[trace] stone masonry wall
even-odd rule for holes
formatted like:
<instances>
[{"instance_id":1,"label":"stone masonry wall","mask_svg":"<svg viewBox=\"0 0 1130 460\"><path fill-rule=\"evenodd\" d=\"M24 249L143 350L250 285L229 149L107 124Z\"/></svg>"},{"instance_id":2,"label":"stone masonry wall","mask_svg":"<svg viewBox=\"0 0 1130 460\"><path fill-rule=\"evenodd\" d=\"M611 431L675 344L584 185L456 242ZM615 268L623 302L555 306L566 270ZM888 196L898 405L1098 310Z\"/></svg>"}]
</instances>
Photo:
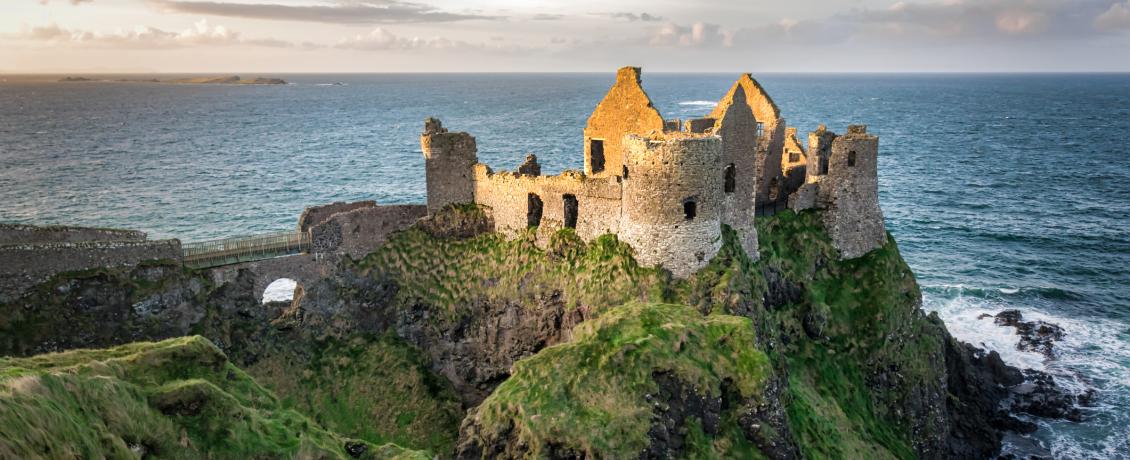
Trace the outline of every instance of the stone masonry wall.
<instances>
[{"instance_id":1,"label":"stone masonry wall","mask_svg":"<svg viewBox=\"0 0 1130 460\"><path fill-rule=\"evenodd\" d=\"M373 205L335 214L310 229L313 244L312 253L331 253L344 254L354 259L359 259L372 252L385 243L391 234L408 228L419 219L427 215L427 205Z\"/></svg>"},{"instance_id":2,"label":"stone masonry wall","mask_svg":"<svg viewBox=\"0 0 1130 460\"><path fill-rule=\"evenodd\" d=\"M587 241L601 235L619 232L621 200L621 185L619 177L590 177L575 171L567 171L555 176L537 176L506 172L493 172L488 166L480 164L475 167L475 202L488 207L497 231L512 237L528 228L528 214L530 207L530 193L534 194L542 201L542 217L537 231L538 241L544 244L551 235L565 226L565 212L564 195L571 194L578 200L576 234Z\"/></svg>"},{"instance_id":3,"label":"stone masonry wall","mask_svg":"<svg viewBox=\"0 0 1130 460\"><path fill-rule=\"evenodd\" d=\"M599 177L620 174L623 165L622 140L624 136L630 134L647 135L653 132L662 133L666 123L642 87L640 80L640 68L625 67L618 70L616 81L604 98L597 106L587 122L584 132L584 170L587 175ZM593 139L603 140L604 162L604 170L595 173L592 167L591 148Z\"/></svg>"},{"instance_id":4,"label":"stone masonry wall","mask_svg":"<svg viewBox=\"0 0 1130 460\"><path fill-rule=\"evenodd\" d=\"M629 178L623 181L623 203L619 238L632 246L640 263L646 265L662 265L678 277L687 277L707 264L721 247L721 225L723 176L716 171L722 156L722 140L717 136L694 136L683 132L654 139L628 135L624 141ZM687 217L688 204L693 202L694 217Z\"/></svg>"},{"instance_id":5,"label":"stone masonry wall","mask_svg":"<svg viewBox=\"0 0 1130 460\"><path fill-rule=\"evenodd\" d=\"M298 232L304 232L308 231L313 227L324 222L335 214L366 208L371 208L376 206L376 202L371 200L351 202L337 202L330 204L305 208L298 221Z\"/></svg>"},{"instance_id":6,"label":"stone masonry wall","mask_svg":"<svg viewBox=\"0 0 1130 460\"><path fill-rule=\"evenodd\" d=\"M785 186L784 190L787 195L791 195L806 181L807 161L806 155L802 146L797 136L797 128L789 127L786 130L784 148L781 156L782 172L785 179ZM797 160L791 162L791 158L795 155Z\"/></svg>"},{"instance_id":7,"label":"stone masonry wall","mask_svg":"<svg viewBox=\"0 0 1130 460\"><path fill-rule=\"evenodd\" d=\"M173 240L136 241L104 241L69 243L23 244L0 246L0 302L16 298L26 289L47 280L58 273L108 267L132 266L147 260L165 259L178 261L182 258L180 242Z\"/></svg>"},{"instance_id":8,"label":"stone masonry wall","mask_svg":"<svg viewBox=\"0 0 1130 460\"><path fill-rule=\"evenodd\" d=\"M738 232L743 248L749 256L755 260L759 258L757 233L754 223L755 195L757 190L756 157L757 144L756 127L757 122L746 99L745 90L741 86L737 86L720 102L716 111L721 114L713 131L717 135L721 137L722 149L721 162L709 173L721 176L724 184L728 165L734 165L734 188L732 192L723 191L721 221Z\"/></svg>"},{"instance_id":9,"label":"stone masonry wall","mask_svg":"<svg viewBox=\"0 0 1130 460\"><path fill-rule=\"evenodd\" d=\"M18 224L0 224L0 245L12 245L44 243L74 243L90 241L144 241L147 237L146 233L134 230L62 226L38 226Z\"/></svg>"},{"instance_id":10,"label":"stone masonry wall","mask_svg":"<svg viewBox=\"0 0 1130 460\"><path fill-rule=\"evenodd\" d=\"M477 163L477 150L475 138L465 132L449 133L438 120L430 118L425 121L425 129L421 137L421 142L425 163L427 190L427 204L429 213L434 213L448 204L469 203L474 200L474 168Z\"/></svg>"},{"instance_id":11,"label":"stone masonry wall","mask_svg":"<svg viewBox=\"0 0 1130 460\"><path fill-rule=\"evenodd\" d=\"M779 156L784 144L785 124L776 105L761 86L750 74L746 73L739 77L722 101L731 100L738 89L742 90L757 122L762 123L762 134L758 141L757 157L756 161L757 189L755 200L758 205L765 204L774 201L770 193L775 184L781 190L782 173ZM721 101L708 117L720 119L726 108ZM779 192L777 198L782 197Z\"/></svg>"},{"instance_id":12,"label":"stone masonry wall","mask_svg":"<svg viewBox=\"0 0 1130 460\"><path fill-rule=\"evenodd\" d=\"M848 128L848 133L838 137L832 142L828 174L819 181L818 205L824 208L824 224L834 244L844 260L859 257L885 244L887 238L881 209L879 205L877 171L878 137L866 133L866 126L855 125Z\"/></svg>"}]
</instances>

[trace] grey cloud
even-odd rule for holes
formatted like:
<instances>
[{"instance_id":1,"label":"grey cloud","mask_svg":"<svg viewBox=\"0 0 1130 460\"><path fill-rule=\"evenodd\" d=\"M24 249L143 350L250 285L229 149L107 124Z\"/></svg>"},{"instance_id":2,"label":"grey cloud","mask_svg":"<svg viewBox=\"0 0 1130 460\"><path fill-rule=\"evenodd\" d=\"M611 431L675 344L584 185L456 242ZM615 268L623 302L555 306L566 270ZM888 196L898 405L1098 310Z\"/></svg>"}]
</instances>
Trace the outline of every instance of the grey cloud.
<instances>
[{"instance_id":1,"label":"grey cloud","mask_svg":"<svg viewBox=\"0 0 1130 460\"><path fill-rule=\"evenodd\" d=\"M150 4L167 11L185 13L259 19L349 24L433 23L472 20L494 20L502 17L476 14L465 14L445 12L425 4L396 0L340 0L324 2L319 5L288 5L273 3L234 3L215 1L174 0L148 0Z\"/></svg>"},{"instance_id":2,"label":"grey cloud","mask_svg":"<svg viewBox=\"0 0 1130 460\"><path fill-rule=\"evenodd\" d=\"M547 21L560 20L565 18L565 15L559 14L536 14L530 18L537 21Z\"/></svg>"},{"instance_id":3,"label":"grey cloud","mask_svg":"<svg viewBox=\"0 0 1130 460\"><path fill-rule=\"evenodd\" d=\"M340 49L367 51L419 51L442 52L469 52L516 53L533 51L538 48L526 46L510 44L492 38L490 43L473 43L441 37L422 38L401 36L382 27L378 27L367 33L354 35L341 40L332 47Z\"/></svg>"},{"instance_id":4,"label":"grey cloud","mask_svg":"<svg viewBox=\"0 0 1130 460\"><path fill-rule=\"evenodd\" d=\"M92 0L69 0L70 5L76 5L76 6L82 3L88 3L94 1ZM39 0L39 4L46 5L50 3L50 0Z\"/></svg>"},{"instance_id":5,"label":"grey cloud","mask_svg":"<svg viewBox=\"0 0 1130 460\"><path fill-rule=\"evenodd\" d=\"M28 28L14 38L37 41L84 46L128 48L173 48L193 46L206 46L239 45L269 47L290 47L295 45L287 41L272 39L247 39L237 32L222 26L212 26L205 19L195 23L193 27L179 32L173 32L147 26L137 26L131 29L120 29L110 32L98 32L63 28L55 24Z\"/></svg>"},{"instance_id":6,"label":"grey cloud","mask_svg":"<svg viewBox=\"0 0 1130 460\"><path fill-rule=\"evenodd\" d=\"M606 13L600 15L615 19L624 20L632 22L658 22L663 20L664 17L652 15L646 12L638 14L629 12L616 12L614 13Z\"/></svg>"},{"instance_id":7,"label":"grey cloud","mask_svg":"<svg viewBox=\"0 0 1130 460\"><path fill-rule=\"evenodd\" d=\"M1093 24L1096 17L1110 6L1110 0L982 0L923 3L899 2L884 10L861 10L842 14L832 18L858 27L860 35L876 35L884 37L966 39L1021 37L1027 39L1038 37L1084 37L1098 33Z\"/></svg>"}]
</instances>

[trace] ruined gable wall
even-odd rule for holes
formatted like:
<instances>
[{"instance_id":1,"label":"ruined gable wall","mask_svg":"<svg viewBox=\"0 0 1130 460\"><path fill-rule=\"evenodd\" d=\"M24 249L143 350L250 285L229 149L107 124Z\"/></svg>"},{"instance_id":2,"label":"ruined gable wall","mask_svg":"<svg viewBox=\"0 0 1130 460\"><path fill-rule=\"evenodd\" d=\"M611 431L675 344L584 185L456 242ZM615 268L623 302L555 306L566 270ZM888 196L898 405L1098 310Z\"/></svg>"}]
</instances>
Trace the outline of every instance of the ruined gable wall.
<instances>
[{"instance_id":1,"label":"ruined gable wall","mask_svg":"<svg viewBox=\"0 0 1130 460\"><path fill-rule=\"evenodd\" d=\"M725 110L724 101L732 100L739 87L743 93L756 121L762 123L762 134L758 140L756 155L757 190L755 196L755 202L759 205L770 203L776 198L783 198L783 177L779 156L784 147L785 125L778 108L759 83L746 73L738 79L709 116L713 118L720 118ZM774 185L776 186L776 196L771 196Z\"/></svg>"},{"instance_id":2,"label":"ruined gable wall","mask_svg":"<svg viewBox=\"0 0 1130 460\"><path fill-rule=\"evenodd\" d=\"M784 149L781 156L782 168L782 172L785 179L785 194L792 195L806 181L807 159L803 148L797 137L797 128L793 127L787 127L785 136ZM795 153L797 161L790 161Z\"/></svg>"},{"instance_id":3,"label":"ruined gable wall","mask_svg":"<svg viewBox=\"0 0 1130 460\"><path fill-rule=\"evenodd\" d=\"M477 161L477 150L475 138L466 132L448 133L438 120L429 118L425 123L425 129L421 137L422 152L425 158L425 167L427 187L427 203L429 213L434 213L448 204L467 203L474 201L473 169Z\"/></svg>"},{"instance_id":4,"label":"ruined gable wall","mask_svg":"<svg viewBox=\"0 0 1130 460\"><path fill-rule=\"evenodd\" d=\"M625 67L618 70L616 81L604 98L597 106L588 120L584 133L585 164L583 169L588 176L600 176L619 175L623 164L622 139L626 134L637 134L646 135L653 132L663 132L665 123L662 117L642 88L640 80L640 68ZM592 170L591 139L602 139L605 159L605 169L598 173Z\"/></svg>"},{"instance_id":5,"label":"ruined gable wall","mask_svg":"<svg viewBox=\"0 0 1130 460\"><path fill-rule=\"evenodd\" d=\"M475 167L475 202L486 206L495 223L496 230L510 237L514 237L528 228L529 193L535 193L542 201L542 219L537 231L538 242L544 245L557 230L564 228L565 218L564 194L573 194L578 202L577 235L587 241L605 234L618 232L621 207L621 185L618 177L589 177L574 171L567 171L557 176L540 176L526 175L509 172L493 172L486 165L480 164Z\"/></svg>"},{"instance_id":6,"label":"ruined gable wall","mask_svg":"<svg viewBox=\"0 0 1130 460\"><path fill-rule=\"evenodd\" d=\"M627 165L630 173L623 183L623 205L619 237L633 247L637 260L644 265L662 265L678 277L687 277L707 264L721 247L722 177L717 170L722 154L722 140L717 136L695 136L685 133L671 134L652 139L631 135L624 139ZM685 217L685 204L689 199L695 203L695 215L692 220Z\"/></svg>"},{"instance_id":7,"label":"ruined gable wall","mask_svg":"<svg viewBox=\"0 0 1130 460\"><path fill-rule=\"evenodd\" d=\"M835 138L831 146L828 174L819 181L819 191L818 204L825 209L823 217L825 227L842 258L847 259L859 257L885 244L886 234L882 213L879 205L877 171L878 137L866 133L866 126L850 126L847 134ZM854 151L854 166L849 160Z\"/></svg>"},{"instance_id":8,"label":"ruined gable wall","mask_svg":"<svg viewBox=\"0 0 1130 460\"><path fill-rule=\"evenodd\" d=\"M743 248L749 256L755 260L759 258L757 235L754 220L757 185L756 151L757 147L756 126L757 122L746 100L744 90L739 86L735 86L736 91L731 91L728 96L719 103L720 116L714 129L714 133L721 137L722 150L721 161L711 173L719 175L725 183L725 172L728 165L734 165L734 191L728 193L723 190L722 201L721 222L730 226L739 233Z\"/></svg>"}]
</instances>

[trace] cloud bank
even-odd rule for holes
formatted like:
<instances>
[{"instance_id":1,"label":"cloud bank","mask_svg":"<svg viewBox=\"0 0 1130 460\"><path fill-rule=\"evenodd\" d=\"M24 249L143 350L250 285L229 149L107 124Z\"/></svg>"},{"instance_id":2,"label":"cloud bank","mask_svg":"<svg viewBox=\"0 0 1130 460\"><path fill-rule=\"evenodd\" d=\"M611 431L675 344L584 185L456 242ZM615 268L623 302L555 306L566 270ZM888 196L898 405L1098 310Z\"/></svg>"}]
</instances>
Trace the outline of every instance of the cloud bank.
<instances>
[{"instance_id":1,"label":"cloud bank","mask_svg":"<svg viewBox=\"0 0 1130 460\"><path fill-rule=\"evenodd\" d=\"M148 0L150 4L164 11L182 13L258 19L312 22L339 24L384 24L407 23L433 23L475 20L490 20L501 19L497 16L444 12L426 4L396 0L338 0L312 5L289 5L274 3L235 3L215 1L173 0Z\"/></svg>"}]
</instances>

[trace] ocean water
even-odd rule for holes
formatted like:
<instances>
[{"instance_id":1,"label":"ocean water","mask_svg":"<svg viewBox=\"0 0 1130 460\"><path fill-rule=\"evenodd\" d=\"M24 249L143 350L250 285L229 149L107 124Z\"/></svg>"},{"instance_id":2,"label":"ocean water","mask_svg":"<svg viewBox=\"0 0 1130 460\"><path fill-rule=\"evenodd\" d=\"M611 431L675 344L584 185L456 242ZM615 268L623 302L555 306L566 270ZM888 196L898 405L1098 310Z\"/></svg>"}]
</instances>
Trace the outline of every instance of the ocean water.
<instances>
[{"instance_id":1,"label":"ocean water","mask_svg":"<svg viewBox=\"0 0 1130 460\"><path fill-rule=\"evenodd\" d=\"M789 124L804 133L823 123L842 133L848 123L866 123L880 138L880 192L887 225L924 288L925 309L938 312L958 338L1001 352L1010 364L1049 371L1066 387L1098 389L1098 406L1085 409L1085 423L1041 421L1037 434L1009 439L1008 450L1067 458L1130 458L1130 141L1130 75L769 75L757 76L777 102ZM417 139L426 116L438 116L450 130L467 130L477 137L481 160L499 169L514 169L528 152L537 154L547 174L582 167L581 128L614 77L608 74L385 75L278 75L293 83L285 86L160 85L136 83L54 83L58 77L0 76L0 221L126 227L187 241L291 229L305 205L370 198L385 204L424 201L424 169ZM644 74L644 86L666 118L702 116L722 96L737 75ZM1059 323L1067 332L1055 359L1017 351L1014 332L976 317L1012 307L1027 317Z\"/></svg>"}]
</instances>

